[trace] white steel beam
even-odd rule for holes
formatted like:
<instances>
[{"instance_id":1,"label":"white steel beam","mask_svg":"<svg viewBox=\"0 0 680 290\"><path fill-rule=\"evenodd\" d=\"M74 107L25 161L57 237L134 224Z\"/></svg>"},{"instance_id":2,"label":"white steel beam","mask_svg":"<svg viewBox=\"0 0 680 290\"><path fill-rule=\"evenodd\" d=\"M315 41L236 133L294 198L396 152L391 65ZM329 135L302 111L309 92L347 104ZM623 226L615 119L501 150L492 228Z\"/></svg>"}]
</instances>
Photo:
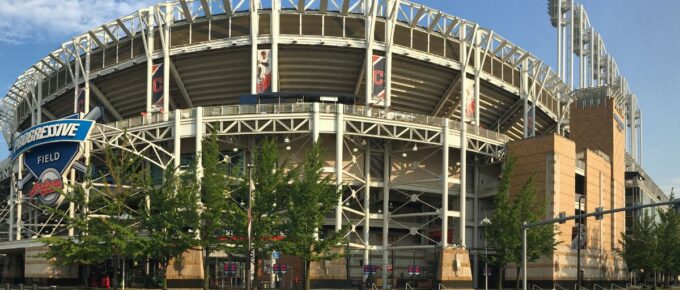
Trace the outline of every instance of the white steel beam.
<instances>
[{"instance_id":1,"label":"white steel beam","mask_svg":"<svg viewBox=\"0 0 680 290\"><path fill-rule=\"evenodd\" d=\"M200 0L201 5L205 15L206 20L207 19L211 19L212 17L212 13L209 5L208 0Z\"/></svg>"},{"instance_id":2,"label":"white steel beam","mask_svg":"<svg viewBox=\"0 0 680 290\"><path fill-rule=\"evenodd\" d=\"M116 119L117 120L123 120L123 118L121 114L117 111L102 92L94 83L90 81L90 85L89 83L90 88L99 102L106 107L107 111L111 113Z\"/></svg>"},{"instance_id":3,"label":"white steel beam","mask_svg":"<svg viewBox=\"0 0 680 290\"><path fill-rule=\"evenodd\" d=\"M133 35L131 32L120 19L116 19L118 26L126 35L130 40L133 36Z\"/></svg>"},{"instance_id":4,"label":"white steel beam","mask_svg":"<svg viewBox=\"0 0 680 290\"><path fill-rule=\"evenodd\" d=\"M109 37L114 43L119 44L119 40L118 39L110 30L106 25L102 25L101 27L103 30Z\"/></svg>"},{"instance_id":5,"label":"white steel beam","mask_svg":"<svg viewBox=\"0 0 680 290\"><path fill-rule=\"evenodd\" d=\"M190 96L184 84L180 74L179 73L176 68L171 58L168 63L169 63L170 71L186 103L190 108L194 106L190 98Z\"/></svg>"},{"instance_id":6,"label":"white steel beam","mask_svg":"<svg viewBox=\"0 0 680 290\"><path fill-rule=\"evenodd\" d=\"M186 0L180 0L180 3L182 10L183 13L187 22L189 23L193 23L193 16L192 16L190 8L189 8Z\"/></svg>"}]
</instances>

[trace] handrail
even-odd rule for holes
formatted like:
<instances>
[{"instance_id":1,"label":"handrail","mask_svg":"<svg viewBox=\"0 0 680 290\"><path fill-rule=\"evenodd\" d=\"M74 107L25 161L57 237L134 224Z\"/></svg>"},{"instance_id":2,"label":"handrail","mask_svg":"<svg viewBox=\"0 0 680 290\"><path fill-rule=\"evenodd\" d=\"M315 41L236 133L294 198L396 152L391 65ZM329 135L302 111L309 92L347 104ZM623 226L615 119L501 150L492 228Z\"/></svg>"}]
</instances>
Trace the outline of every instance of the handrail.
<instances>
[{"instance_id":1,"label":"handrail","mask_svg":"<svg viewBox=\"0 0 680 290\"><path fill-rule=\"evenodd\" d=\"M438 289L441 290L447 290L448 288L446 287L441 283L438 284Z\"/></svg>"},{"instance_id":2,"label":"handrail","mask_svg":"<svg viewBox=\"0 0 680 290\"><path fill-rule=\"evenodd\" d=\"M614 283L611 283L610 286L610 290L619 289L627 289L624 287L622 287Z\"/></svg>"},{"instance_id":3,"label":"handrail","mask_svg":"<svg viewBox=\"0 0 680 290\"><path fill-rule=\"evenodd\" d=\"M378 288L376 284L375 283L371 283L371 286L372 290L378 290Z\"/></svg>"},{"instance_id":4,"label":"handrail","mask_svg":"<svg viewBox=\"0 0 680 290\"><path fill-rule=\"evenodd\" d=\"M544 290L543 288L535 284L532 284L532 290Z\"/></svg>"},{"instance_id":5,"label":"handrail","mask_svg":"<svg viewBox=\"0 0 680 290\"><path fill-rule=\"evenodd\" d=\"M406 282L405 286L405 290L413 290L416 289L412 286L407 282Z\"/></svg>"},{"instance_id":6,"label":"handrail","mask_svg":"<svg viewBox=\"0 0 680 290\"><path fill-rule=\"evenodd\" d=\"M569 289L562 286L558 284L555 284L555 289L558 290L569 290Z\"/></svg>"},{"instance_id":7,"label":"handrail","mask_svg":"<svg viewBox=\"0 0 680 290\"><path fill-rule=\"evenodd\" d=\"M597 284L593 284L593 290L599 289L603 290L607 290L607 289Z\"/></svg>"}]
</instances>

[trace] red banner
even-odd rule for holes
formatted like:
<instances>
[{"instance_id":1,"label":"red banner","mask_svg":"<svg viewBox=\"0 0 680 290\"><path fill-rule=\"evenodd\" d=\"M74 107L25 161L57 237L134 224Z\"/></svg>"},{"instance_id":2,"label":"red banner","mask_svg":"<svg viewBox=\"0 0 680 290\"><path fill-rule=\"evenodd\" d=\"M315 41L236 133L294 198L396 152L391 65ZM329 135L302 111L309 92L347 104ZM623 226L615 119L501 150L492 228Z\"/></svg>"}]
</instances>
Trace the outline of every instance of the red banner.
<instances>
[{"instance_id":1,"label":"red banner","mask_svg":"<svg viewBox=\"0 0 680 290\"><path fill-rule=\"evenodd\" d=\"M370 103L375 104L380 104L384 105L386 87L385 84L385 64L386 62L385 57L381 56L373 55L372 58L373 75L372 76L373 82L372 95Z\"/></svg>"},{"instance_id":2,"label":"red banner","mask_svg":"<svg viewBox=\"0 0 680 290\"><path fill-rule=\"evenodd\" d=\"M257 87L256 92L257 94L271 92L271 49L259 49L257 56L257 72L256 81Z\"/></svg>"},{"instance_id":3,"label":"red banner","mask_svg":"<svg viewBox=\"0 0 680 290\"><path fill-rule=\"evenodd\" d=\"M164 88L163 67L164 63L162 63L152 65L152 112L163 112L164 108L164 103L163 92Z\"/></svg>"}]
</instances>

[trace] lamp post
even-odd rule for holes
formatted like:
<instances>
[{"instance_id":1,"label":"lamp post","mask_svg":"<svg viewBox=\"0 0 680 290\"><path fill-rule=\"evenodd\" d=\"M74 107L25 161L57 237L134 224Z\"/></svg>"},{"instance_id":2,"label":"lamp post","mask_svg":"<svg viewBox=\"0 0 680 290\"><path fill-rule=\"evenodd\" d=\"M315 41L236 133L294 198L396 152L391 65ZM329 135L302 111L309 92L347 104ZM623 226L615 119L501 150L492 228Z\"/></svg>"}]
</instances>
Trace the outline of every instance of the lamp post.
<instances>
[{"instance_id":1,"label":"lamp post","mask_svg":"<svg viewBox=\"0 0 680 290\"><path fill-rule=\"evenodd\" d=\"M254 259L254 255L252 252L252 240L251 236L252 222L252 205L253 201L252 199L254 188L254 183L252 179L252 173L254 166L252 163L248 163L247 167L249 179L248 193L247 224L247 245L248 253L247 257L246 274L246 289L251 290L252 286L251 275L252 270L251 269L252 259Z\"/></svg>"},{"instance_id":2,"label":"lamp post","mask_svg":"<svg viewBox=\"0 0 680 290\"><path fill-rule=\"evenodd\" d=\"M485 283L485 290L488 290L488 242L486 234L484 238L485 254L485 265L484 269ZM487 226L491 224L491 220L486 217L479 223L483 226Z\"/></svg>"},{"instance_id":3,"label":"lamp post","mask_svg":"<svg viewBox=\"0 0 680 290\"><path fill-rule=\"evenodd\" d=\"M581 269L581 258L580 258L582 238L582 228L583 218L581 218L577 220L578 227L577 234L577 286L578 290L580 290L582 280ZM579 205L579 214L581 214L582 210L582 202L580 202L584 199L584 195L579 195L578 202L579 202L578 207Z\"/></svg>"}]
</instances>

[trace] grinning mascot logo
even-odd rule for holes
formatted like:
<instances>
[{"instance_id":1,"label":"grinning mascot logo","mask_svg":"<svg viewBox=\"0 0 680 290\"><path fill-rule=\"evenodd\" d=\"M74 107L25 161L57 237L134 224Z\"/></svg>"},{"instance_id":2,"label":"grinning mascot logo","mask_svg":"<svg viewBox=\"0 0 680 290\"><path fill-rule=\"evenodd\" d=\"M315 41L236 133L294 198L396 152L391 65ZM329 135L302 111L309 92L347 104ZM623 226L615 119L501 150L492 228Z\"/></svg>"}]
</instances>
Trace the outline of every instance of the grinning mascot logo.
<instances>
[{"instance_id":1,"label":"grinning mascot logo","mask_svg":"<svg viewBox=\"0 0 680 290\"><path fill-rule=\"evenodd\" d=\"M31 176L37 179L28 192L28 197L35 198L45 205L59 205L64 198L59 192L64 189L64 174L69 171L74 162L81 154L81 143L87 139L94 124L94 120L78 119L76 114L75 118L66 118L43 123L25 130L14 139L12 150L12 159L15 160L23 155L23 161L30 174L25 180L30 180ZM100 109L96 108L94 115L101 115Z\"/></svg>"}]
</instances>

